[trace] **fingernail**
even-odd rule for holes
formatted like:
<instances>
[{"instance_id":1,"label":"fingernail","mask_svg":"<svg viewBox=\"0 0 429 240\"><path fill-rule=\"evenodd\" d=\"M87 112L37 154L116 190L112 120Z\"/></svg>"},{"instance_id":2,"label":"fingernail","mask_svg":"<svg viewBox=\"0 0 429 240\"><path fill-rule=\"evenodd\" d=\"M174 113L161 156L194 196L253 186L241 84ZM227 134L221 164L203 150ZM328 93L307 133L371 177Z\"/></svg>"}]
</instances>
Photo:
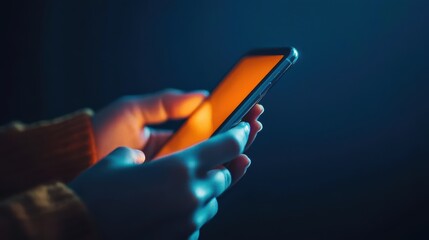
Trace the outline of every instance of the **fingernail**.
<instances>
[{"instance_id":1,"label":"fingernail","mask_svg":"<svg viewBox=\"0 0 429 240\"><path fill-rule=\"evenodd\" d=\"M264 113L265 109L263 105L260 105L261 109L261 113L260 114L262 115Z\"/></svg>"},{"instance_id":2,"label":"fingernail","mask_svg":"<svg viewBox=\"0 0 429 240\"><path fill-rule=\"evenodd\" d=\"M140 164L144 162L145 160L145 155L142 151L138 150L134 150L135 154L136 154L136 158L135 163Z\"/></svg>"},{"instance_id":3,"label":"fingernail","mask_svg":"<svg viewBox=\"0 0 429 240\"><path fill-rule=\"evenodd\" d=\"M245 169L245 173L247 173L247 171L251 164L251 160L249 158L249 162L246 166Z\"/></svg>"},{"instance_id":4,"label":"fingernail","mask_svg":"<svg viewBox=\"0 0 429 240\"><path fill-rule=\"evenodd\" d=\"M258 121L259 125L259 129L258 132L261 132L263 129L263 124L262 123Z\"/></svg>"}]
</instances>

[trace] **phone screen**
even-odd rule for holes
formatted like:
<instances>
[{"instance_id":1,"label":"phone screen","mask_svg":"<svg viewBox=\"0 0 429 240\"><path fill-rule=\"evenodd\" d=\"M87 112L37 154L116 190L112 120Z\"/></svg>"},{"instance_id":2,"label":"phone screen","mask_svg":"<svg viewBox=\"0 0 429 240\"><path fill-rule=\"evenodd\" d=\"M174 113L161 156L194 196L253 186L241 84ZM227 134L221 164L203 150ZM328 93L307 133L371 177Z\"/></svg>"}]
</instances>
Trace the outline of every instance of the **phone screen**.
<instances>
[{"instance_id":1,"label":"phone screen","mask_svg":"<svg viewBox=\"0 0 429 240\"><path fill-rule=\"evenodd\" d=\"M247 56L241 59L223 80L191 115L172 137L167 142L159 152L156 157L160 157L187 148L211 137L213 134L234 111L259 84L282 59L284 55L256 55L254 56Z\"/></svg>"}]
</instances>

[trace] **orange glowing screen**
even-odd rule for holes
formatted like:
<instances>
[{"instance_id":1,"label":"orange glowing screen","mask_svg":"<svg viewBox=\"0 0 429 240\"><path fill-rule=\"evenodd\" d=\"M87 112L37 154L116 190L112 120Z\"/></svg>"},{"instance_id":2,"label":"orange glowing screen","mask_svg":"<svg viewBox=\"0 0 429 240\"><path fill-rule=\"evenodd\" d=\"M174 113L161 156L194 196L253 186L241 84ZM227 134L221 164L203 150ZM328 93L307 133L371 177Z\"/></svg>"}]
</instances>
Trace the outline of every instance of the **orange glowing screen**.
<instances>
[{"instance_id":1,"label":"orange glowing screen","mask_svg":"<svg viewBox=\"0 0 429 240\"><path fill-rule=\"evenodd\" d=\"M195 144L210 138L212 135L233 112L240 104L258 85L264 78L280 61L284 55L265 55L263 56L249 56L241 59L231 72L225 78L212 93L197 109L188 119L180 129L170 138L166 144L157 155L157 157L163 156L189 147Z\"/></svg>"}]
</instances>

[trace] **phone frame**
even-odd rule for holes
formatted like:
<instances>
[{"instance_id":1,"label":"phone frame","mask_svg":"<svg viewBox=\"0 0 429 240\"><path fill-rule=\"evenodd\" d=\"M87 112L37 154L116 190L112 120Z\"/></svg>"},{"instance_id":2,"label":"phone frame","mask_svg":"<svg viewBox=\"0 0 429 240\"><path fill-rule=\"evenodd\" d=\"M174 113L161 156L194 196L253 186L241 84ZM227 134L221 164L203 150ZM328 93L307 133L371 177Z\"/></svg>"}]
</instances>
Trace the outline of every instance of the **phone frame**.
<instances>
[{"instance_id":1,"label":"phone frame","mask_svg":"<svg viewBox=\"0 0 429 240\"><path fill-rule=\"evenodd\" d=\"M281 78L290 67L297 61L298 57L298 52L295 48L291 47L285 48L278 48L258 49L250 51L243 55L240 59L241 59L247 56L270 55L285 55L273 68L264 78L240 104L234 111L214 132L211 136L212 137L217 134L224 132L230 129L241 122L243 117L248 113L253 106L263 99L266 94ZM228 72L222 80L227 76Z\"/></svg>"},{"instance_id":2,"label":"phone frame","mask_svg":"<svg viewBox=\"0 0 429 240\"><path fill-rule=\"evenodd\" d=\"M210 137L212 137L217 134L224 132L230 129L241 122L243 117L249 112L252 107L260 101L271 88L298 59L298 51L292 47L288 47L284 48L269 48L252 50L241 56L241 59L247 56L282 55L284 56L261 81L229 116L225 120L214 132ZM234 66L227 72L219 83L225 78L236 65L235 63ZM153 156L158 159L158 153L162 150L162 146ZM166 145L174 135L174 134L166 141ZM198 111L199 107L194 110ZM206 98L209 99L210 95Z\"/></svg>"}]
</instances>

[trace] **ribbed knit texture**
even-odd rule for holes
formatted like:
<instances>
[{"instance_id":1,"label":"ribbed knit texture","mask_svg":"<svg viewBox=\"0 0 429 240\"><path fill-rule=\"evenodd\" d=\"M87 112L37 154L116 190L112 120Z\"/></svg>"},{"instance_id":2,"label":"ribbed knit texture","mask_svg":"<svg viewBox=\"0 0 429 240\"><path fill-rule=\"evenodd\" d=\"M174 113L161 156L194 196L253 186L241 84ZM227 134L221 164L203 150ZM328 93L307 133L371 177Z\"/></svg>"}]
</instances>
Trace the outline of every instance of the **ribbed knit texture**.
<instances>
[{"instance_id":1,"label":"ribbed knit texture","mask_svg":"<svg viewBox=\"0 0 429 240\"><path fill-rule=\"evenodd\" d=\"M43 185L32 189L1 202L0 203L0 239L8 240L9 239L42 239L46 240L61 239L65 240L72 239L93 239L97 238L93 225L84 206L74 193L62 183L54 183L49 185Z\"/></svg>"},{"instance_id":2,"label":"ribbed knit texture","mask_svg":"<svg viewBox=\"0 0 429 240\"><path fill-rule=\"evenodd\" d=\"M68 182L74 178L85 169L95 163L96 159L96 153L91 120L92 111L88 110L84 110L79 112L49 121L44 121L29 125L25 125L20 123L13 123L8 126L0 128L0 200L11 195L41 184L56 181Z\"/></svg>"}]
</instances>

